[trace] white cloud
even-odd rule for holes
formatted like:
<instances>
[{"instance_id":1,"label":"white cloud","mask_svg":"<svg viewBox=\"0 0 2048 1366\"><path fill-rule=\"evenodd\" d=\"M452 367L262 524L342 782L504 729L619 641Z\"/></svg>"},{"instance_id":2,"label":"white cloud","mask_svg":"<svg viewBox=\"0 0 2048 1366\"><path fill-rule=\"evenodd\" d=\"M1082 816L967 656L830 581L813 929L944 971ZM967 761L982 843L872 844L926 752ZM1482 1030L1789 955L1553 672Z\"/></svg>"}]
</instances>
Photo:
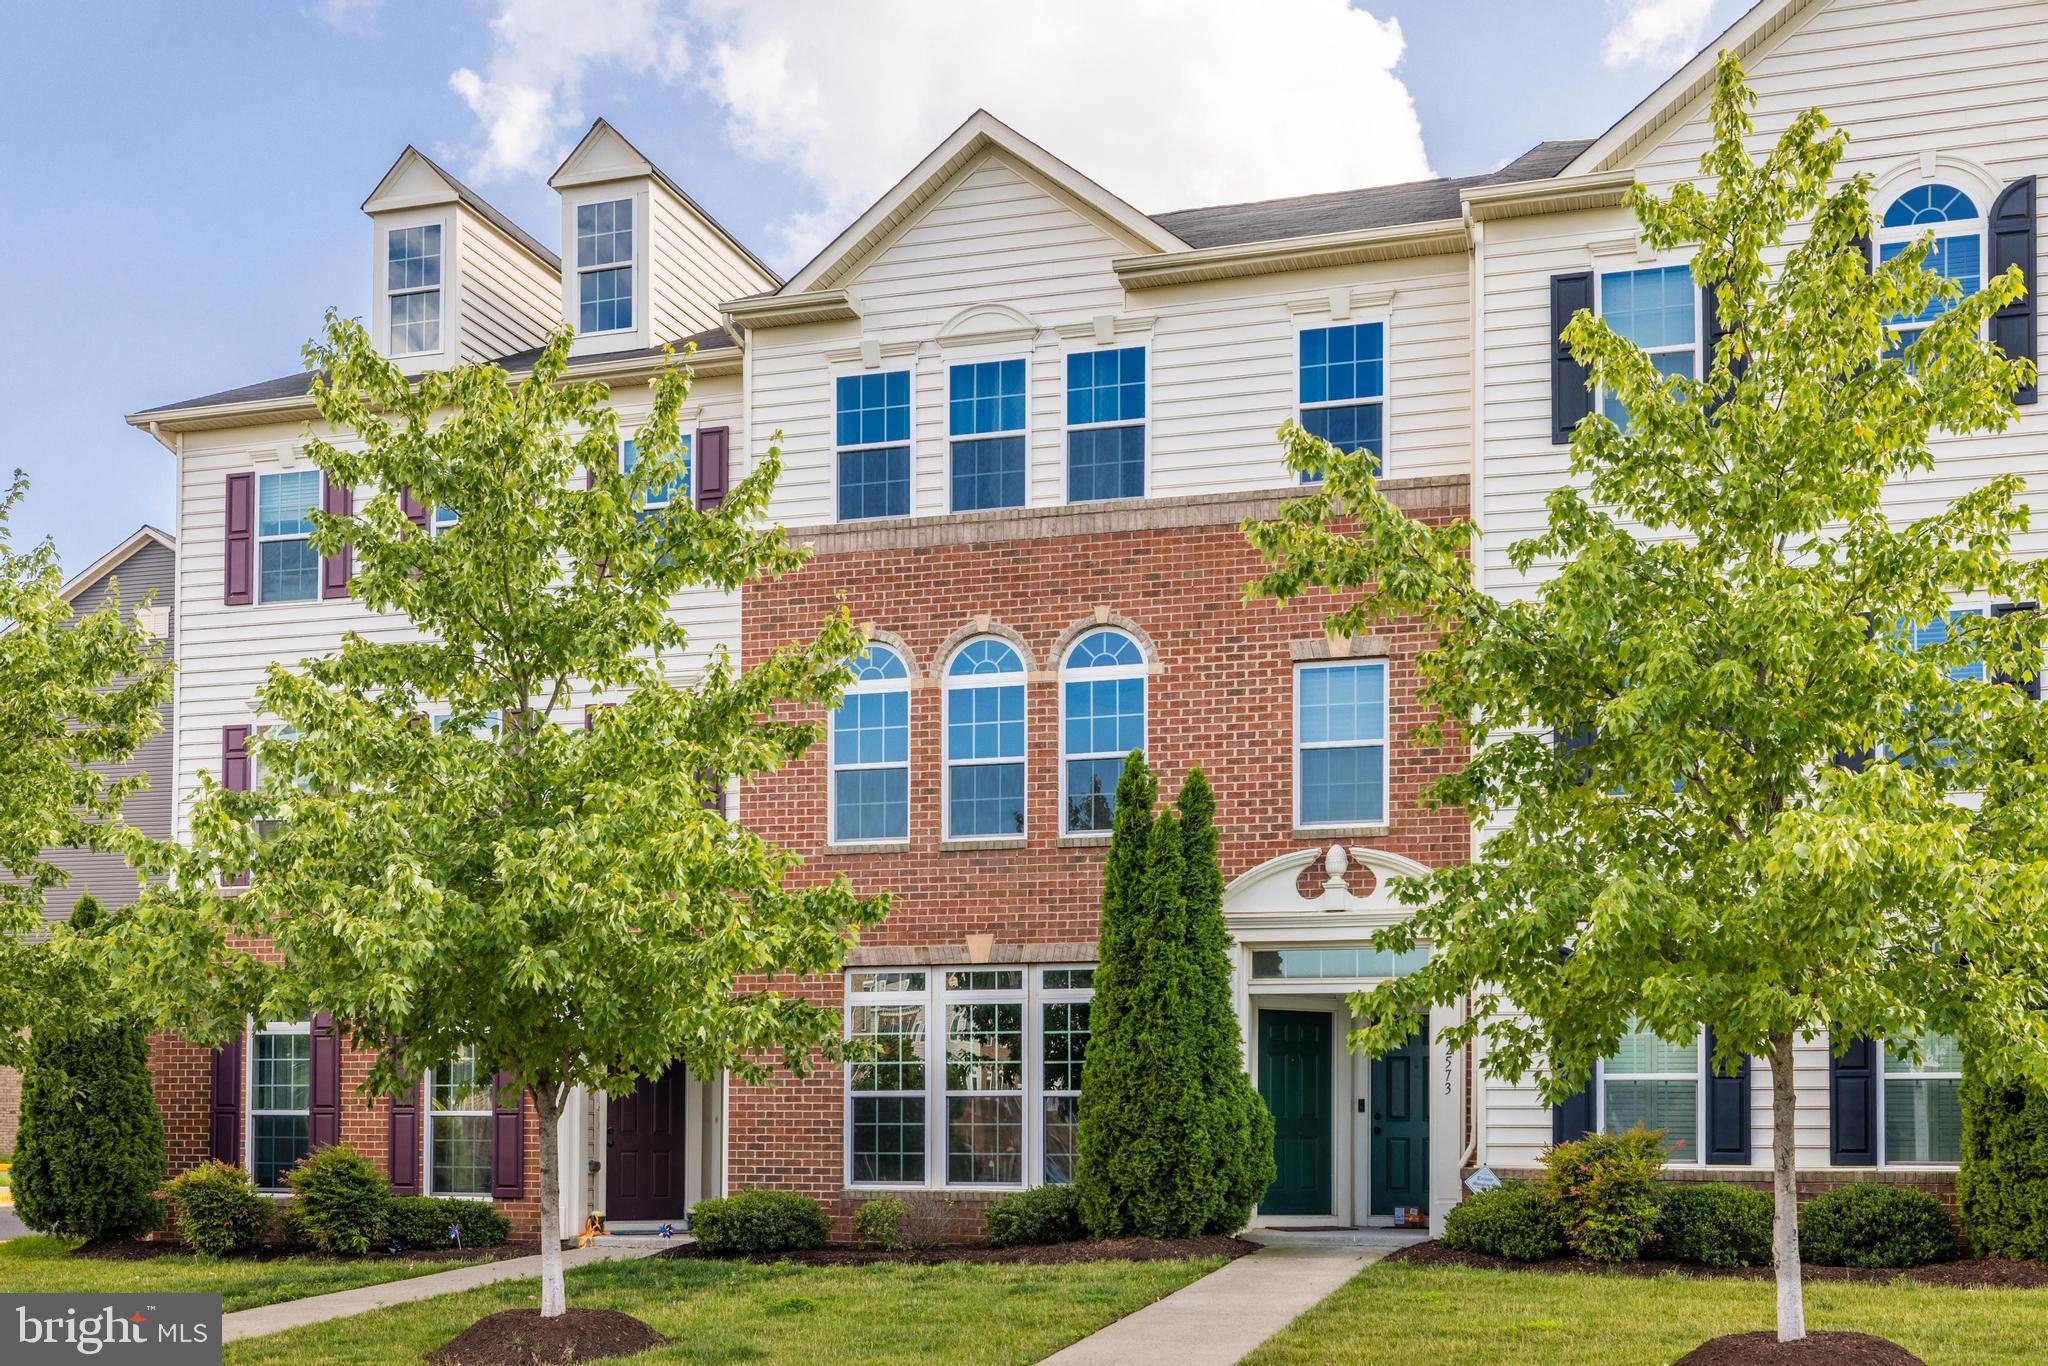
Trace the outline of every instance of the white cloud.
<instances>
[{"instance_id":1,"label":"white cloud","mask_svg":"<svg viewBox=\"0 0 2048 1366\"><path fill-rule=\"evenodd\" d=\"M384 0L313 0L311 10L321 19L341 33L364 33L375 29L377 17Z\"/></svg>"},{"instance_id":2,"label":"white cloud","mask_svg":"<svg viewBox=\"0 0 2048 1366\"><path fill-rule=\"evenodd\" d=\"M1603 62L1609 69L1635 65L1675 68L1692 58L1705 42L1714 0L1608 0L1611 23L1603 45Z\"/></svg>"},{"instance_id":3,"label":"white cloud","mask_svg":"<svg viewBox=\"0 0 2048 1366\"><path fill-rule=\"evenodd\" d=\"M584 78L595 67L612 67L634 76L669 82L682 80L689 68L687 39L681 15L661 0L584 0L569 6L550 0L501 0L491 27L491 53L481 75L467 66L451 73L449 85L468 105L481 124L482 144L471 157L470 171L483 180L506 174L544 174L554 168L565 134L585 122L580 100Z\"/></svg>"},{"instance_id":4,"label":"white cloud","mask_svg":"<svg viewBox=\"0 0 2048 1366\"><path fill-rule=\"evenodd\" d=\"M698 0L692 4L615 0L613 20L521 0L502 0L485 77L458 71L453 83L485 125L478 174L538 168L583 117L570 115L585 70L657 49L668 54L637 69L706 97L725 112L724 135L737 151L792 172L812 195L813 203L778 226L781 264L799 264L899 178L976 107L986 109L1147 212L1422 178L1430 174L1414 105L1396 70L1404 45L1398 24L1331 0L1248 7L1239 0L1096 0L1090 4L931 6L927 0L863 0L863 4L801 5L784 0Z\"/></svg>"}]
</instances>

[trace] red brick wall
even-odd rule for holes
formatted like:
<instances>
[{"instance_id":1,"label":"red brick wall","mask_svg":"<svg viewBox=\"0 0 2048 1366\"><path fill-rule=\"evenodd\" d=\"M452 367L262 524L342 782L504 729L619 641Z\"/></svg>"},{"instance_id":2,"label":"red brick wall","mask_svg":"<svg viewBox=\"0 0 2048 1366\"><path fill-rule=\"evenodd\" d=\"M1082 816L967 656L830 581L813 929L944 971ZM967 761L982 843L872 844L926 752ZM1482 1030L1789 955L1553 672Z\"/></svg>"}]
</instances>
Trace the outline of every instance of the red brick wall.
<instances>
[{"instance_id":1,"label":"red brick wall","mask_svg":"<svg viewBox=\"0 0 2048 1366\"><path fill-rule=\"evenodd\" d=\"M843 872L860 891L893 893L889 918L862 938L863 954L925 945L961 949L968 933L992 933L998 947L1094 941L1104 848L1059 840L1057 651L1070 629L1104 615L1130 623L1157 651L1148 683L1148 754L1168 799L1197 764L1215 788L1225 880L1284 852L1334 842L1332 833L1296 837L1292 830L1293 647L1322 639L1327 598L1277 611L1270 603L1244 604L1240 592L1261 568L1236 525L1243 508L1220 503L1206 523L1060 534L1078 519L1065 509L1020 532L1014 518L1001 541L930 544L913 523L880 533L873 549L844 529L820 534L821 554L781 582L747 588L743 606L743 658L752 663L776 646L808 635L842 601L856 621L903 643L912 673L909 846L887 851L835 851L826 844L827 749L822 739L802 761L745 789L738 810L748 825L807 859L798 877L823 881ZM1026 840L998 850L942 848L941 654L982 616L1027 649ZM827 1068L802 1082L783 1076L769 1089L733 1083L730 1091L727 1190L765 1186L803 1190L824 1199L842 1225L858 1200L843 1197L840 1072ZM1455 755L1406 744L1406 733L1425 720L1414 659L1431 641L1420 623L1381 627L1370 645L1390 662L1389 832L1344 841L1377 846L1435 866L1467 858L1472 835L1461 812L1421 809L1420 788L1444 771ZM838 981L803 984L808 997L835 1008L843 1004ZM1441 521L1465 512L1457 495L1414 514ZM971 1193L961 1200L963 1229L977 1205Z\"/></svg>"}]
</instances>

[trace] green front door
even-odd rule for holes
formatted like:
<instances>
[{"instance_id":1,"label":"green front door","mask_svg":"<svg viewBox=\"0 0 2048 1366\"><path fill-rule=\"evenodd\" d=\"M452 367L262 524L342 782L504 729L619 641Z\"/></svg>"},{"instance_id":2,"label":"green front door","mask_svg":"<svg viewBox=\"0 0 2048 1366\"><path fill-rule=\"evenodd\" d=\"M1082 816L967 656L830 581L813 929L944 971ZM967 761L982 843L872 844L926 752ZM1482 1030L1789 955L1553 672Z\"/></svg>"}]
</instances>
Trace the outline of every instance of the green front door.
<instances>
[{"instance_id":1,"label":"green front door","mask_svg":"<svg viewBox=\"0 0 2048 1366\"><path fill-rule=\"evenodd\" d=\"M1274 1117L1277 1175L1258 1206L1262 1215L1328 1215L1332 1213L1332 1151L1331 1016L1325 1012L1263 1010L1259 1012L1258 1053L1258 1087Z\"/></svg>"},{"instance_id":2,"label":"green front door","mask_svg":"<svg viewBox=\"0 0 2048 1366\"><path fill-rule=\"evenodd\" d=\"M1391 1216L1397 1205L1427 1208L1429 1148L1427 1030L1415 1033L1402 1047L1371 1061L1370 1214Z\"/></svg>"}]
</instances>

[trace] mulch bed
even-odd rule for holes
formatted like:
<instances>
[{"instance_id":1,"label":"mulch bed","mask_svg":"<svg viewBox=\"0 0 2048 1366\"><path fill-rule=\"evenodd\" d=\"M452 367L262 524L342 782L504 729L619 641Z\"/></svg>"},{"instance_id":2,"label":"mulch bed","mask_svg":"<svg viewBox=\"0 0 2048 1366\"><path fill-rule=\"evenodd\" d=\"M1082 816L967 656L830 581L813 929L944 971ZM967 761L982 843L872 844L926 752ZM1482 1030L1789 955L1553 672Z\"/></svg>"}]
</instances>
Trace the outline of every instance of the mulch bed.
<instances>
[{"instance_id":1,"label":"mulch bed","mask_svg":"<svg viewBox=\"0 0 2048 1366\"><path fill-rule=\"evenodd\" d=\"M443 1247L408 1249L395 1255L380 1247L358 1257L333 1259L368 1262L401 1261L419 1262L493 1260L536 1254L540 1249L538 1243L507 1243L486 1249ZM123 1262L151 1260L165 1256L192 1255L193 1250L178 1242L166 1240L118 1239L85 1244L67 1254L72 1258ZM308 1257L325 1257L311 1249L264 1245L222 1258L226 1262L265 1262Z\"/></svg>"},{"instance_id":2,"label":"mulch bed","mask_svg":"<svg viewBox=\"0 0 2048 1366\"><path fill-rule=\"evenodd\" d=\"M1923 1359L1887 1339L1857 1332L1815 1332L1796 1342L1780 1343L1773 1332L1763 1331L1728 1335L1712 1339L1677 1360L1676 1366L1776 1366L1783 1362L1796 1366L1927 1366Z\"/></svg>"},{"instance_id":3,"label":"mulch bed","mask_svg":"<svg viewBox=\"0 0 2048 1366\"><path fill-rule=\"evenodd\" d=\"M1183 1239L1130 1238L1042 1245L996 1246L985 1244L962 1244L895 1252L839 1246L752 1257L715 1258L695 1243L673 1249L662 1255L672 1258L697 1258L822 1266L862 1266L886 1263L917 1265L964 1263L1047 1265L1115 1260L1141 1262L1217 1257L1232 1259L1258 1250L1258 1243L1226 1236L1207 1236Z\"/></svg>"},{"instance_id":4,"label":"mulch bed","mask_svg":"<svg viewBox=\"0 0 2048 1366\"><path fill-rule=\"evenodd\" d=\"M1772 1267L1715 1268L1673 1260L1649 1259L1620 1263L1606 1263L1578 1257L1561 1257L1539 1262L1522 1262L1490 1254L1449 1248L1437 1239L1394 1250L1384 1259L1388 1262L1571 1274L1657 1276L1669 1273L1702 1278L1769 1280L1775 1276ZM1889 1283L1902 1278L1920 1283L1961 1288L2012 1288L2035 1289L2048 1287L2048 1266L2041 1262L1992 1259L1968 1259L1914 1268L1867 1269L1804 1264L1802 1279ZM1862 1361L1866 1358L1839 1358L1844 1361Z\"/></svg>"},{"instance_id":5,"label":"mulch bed","mask_svg":"<svg viewBox=\"0 0 2048 1366\"><path fill-rule=\"evenodd\" d=\"M555 1318L543 1318L536 1309L505 1310L482 1318L442 1347L424 1358L437 1366L523 1366L629 1356L660 1346L670 1341L637 1318L611 1309L571 1308Z\"/></svg>"}]
</instances>

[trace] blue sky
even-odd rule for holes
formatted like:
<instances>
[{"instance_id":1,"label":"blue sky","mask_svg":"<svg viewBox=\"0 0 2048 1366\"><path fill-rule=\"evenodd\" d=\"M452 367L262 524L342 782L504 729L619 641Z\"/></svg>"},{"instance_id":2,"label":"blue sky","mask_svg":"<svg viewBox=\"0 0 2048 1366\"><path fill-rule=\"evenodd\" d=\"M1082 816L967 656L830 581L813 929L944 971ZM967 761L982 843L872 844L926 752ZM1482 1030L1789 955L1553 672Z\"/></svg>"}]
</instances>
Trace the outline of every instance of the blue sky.
<instances>
[{"instance_id":1,"label":"blue sky","mask_svg":"<svg viewBox=\"0 0 2048 1366\"><path fill-rule=\"evenodd\" d=\"M12 315L0 333L0 470L26 468L34 486L12 529L19 543L54 535L68 570L81 569L144 520L173 529L172 458L123 413L290 372L328 305L360 315L369 299L369 239L358 205L408 141L438 157L545 242L558 236L546 174L592 116L605 115L770 263L791 269L979 104L1148 211L1489 169L1543 138L1595 135L1649 92L1680 59L1742 12L1743 0L1370 0L1295 0L1268 8L1220 0L1108 0L1004 9L879 0L841 7L760 0L477 0L227 3L48 0L13 10L0 50L1 238L17 252ZM1263 73L1308 62L1278 82Z\"/></svg>"}]
</instances>

